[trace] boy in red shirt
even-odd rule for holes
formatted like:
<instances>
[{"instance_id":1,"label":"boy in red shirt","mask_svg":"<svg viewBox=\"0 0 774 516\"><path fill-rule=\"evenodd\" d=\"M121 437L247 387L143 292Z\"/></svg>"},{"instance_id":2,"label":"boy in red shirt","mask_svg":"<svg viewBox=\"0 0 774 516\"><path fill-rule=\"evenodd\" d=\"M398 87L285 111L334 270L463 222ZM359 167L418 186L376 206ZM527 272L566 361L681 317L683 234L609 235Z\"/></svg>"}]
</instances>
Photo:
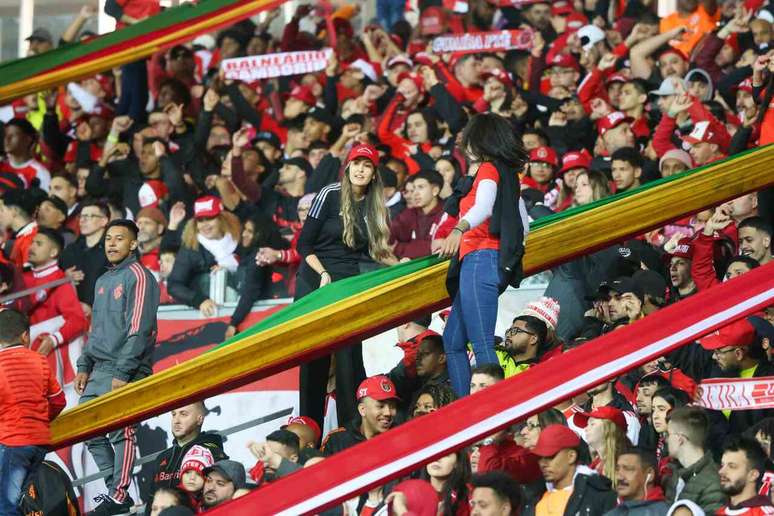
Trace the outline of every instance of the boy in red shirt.
<instances>
[{"instance_id":1,"label":"boy in red shirt","mask_svg":"<svg viewBox=\"0 0 774 516\"><path fill-rule=\"evenodd\" d=\"M45 357L29 349L29 324L26 316L14 310L0 310L0 515L19 515L17 505L20 498L23 483L29 472L42 461L50 441L49 423L61 412L66 403L64 394Z\"/></svg>"}]
</instances>

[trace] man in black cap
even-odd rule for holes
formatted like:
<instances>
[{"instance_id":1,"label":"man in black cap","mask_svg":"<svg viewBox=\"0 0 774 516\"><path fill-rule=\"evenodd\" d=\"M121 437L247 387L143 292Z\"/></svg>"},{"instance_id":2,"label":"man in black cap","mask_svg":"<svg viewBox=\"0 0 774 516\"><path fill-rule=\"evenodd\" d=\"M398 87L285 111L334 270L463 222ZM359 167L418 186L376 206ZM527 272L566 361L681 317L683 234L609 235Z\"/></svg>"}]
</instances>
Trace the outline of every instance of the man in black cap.
<instances>
[{"instance_id":1,"label":"man in black cap","mask_svg":"<svg viewBox=\"0 0 774 516\"><path fill-rule=\"evenodd\" d=\"M600 291L609 293L608 303L610 318L616 326L621 325L629 324L644 316L642 309L643 307L644 295L640 286L632 278L623 276L618 278L604 286L600 286Z\"/></svg>"},{"instance_id":2,"label":"man in black cap","mask_svg":"<svg viewBox=\"0 0 774 516\"><path fill-rule=\"evenodd\" d=\"M276 165L282 157L283 154L281 141L275 133L268 131L261 131L256 134L252 141L253 145L261 151L272 166Z\"/></svg>"},{"instance_id":3,"label":"man in black cap","mask_svg":"<svg viewBox=\"0 0 774 516\"><path fill-rule=\"evenodd\" d=\"M25 40L29 42L28 55L38 55L53 48L53 37L50 31L44 28L41 27L34 29L33 33Z\"/></svg>"},{"instance_id":4,"label":"man in black cap","mask_svg":"<svg viewBox=\"0 0 774 516\"><path fill-rule=\"evenodd\" d=\"M666 302L667 283L663 276L656 271L644 269L636 272L632 277L633 281L639 286L643 294L643 300L642 311L644 315L648 315L665 306Z\"/></svg>"},{"instance_id":5,"label":"man in black cap","mask_svg":"<svg viewBox=\"0 0 774 516\"><path fill-rule=\"evenodd\" d=\"M305 193L306 182L312 171L312 167L306 159L299 157L285 159L283 162L274 185L270 178L264 181L261 199L261 204L266 215L275 218L280 226L287 226L291 223L299 221L297 210L298 202Z\"/></svg>"},{"instance_id":6,"label":"man in black cap","mask_svg":"<svg viewBox=\"0 0 774 516\"><path fill-rule=\"evenodd\" d=\"M38 226L51 229L61 234L65 240L65 246L75 240L74 234L65 227L68 209L66 203L58 197L52 196L42 200L38 206L35 217Z\"/></svg>"},{"instance_id":7,"label":"man in black cap","mask_svg":"<svg viewBox=\"0 0 774 516\"><path fill-rule=\"evenodd\" d=\"M335 123L334 117L324 109L314 107L307 115L304 121L304 134L309 142L322 141L330 144L330 138L334 131Z\"/></svg>"},{"instance_id":8,"label":"man in black cap","mask_svg":"<svg viewBox=\"0 0 774 516\"><path fill-rule=\"evenodd\" d=\"M230 460L222 460L203 470L206 477L205 484L203 490L203 507L208 510L231 500L237 490L245 488L246 484L246 477L244 468L240 463Z\"/></svg>"}]
</instances>

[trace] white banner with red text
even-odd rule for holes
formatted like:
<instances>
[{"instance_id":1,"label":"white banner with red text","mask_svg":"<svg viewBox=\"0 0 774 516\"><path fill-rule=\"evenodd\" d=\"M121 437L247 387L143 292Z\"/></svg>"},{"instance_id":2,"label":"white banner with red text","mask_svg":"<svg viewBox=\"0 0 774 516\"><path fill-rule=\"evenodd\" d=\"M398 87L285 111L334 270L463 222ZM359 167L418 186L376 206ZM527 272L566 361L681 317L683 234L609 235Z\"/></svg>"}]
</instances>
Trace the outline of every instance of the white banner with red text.
<instances>
[{"instance_id":1,"label":"white banner with red text","mask_svg":"<svg viewBox=\"0 0 774 516\"><path fill-rule=\"evenodd\" d=\"M325 48L321 50L313 50L268 54L227 59L222 62L221 67L226 79L249 82L257 80L319 72L324 69L332 54L332 49Z\"/></svg>"},{"instance_id":2,"label":"white banner with red text","mask_svg":"<svg viewBox=\"0 0 774 516\"><path fill-rule=\"evenodd\" d=\"M531 48L533 40L533 31L524 29L509 30L474 33L436 37L432 43L432 49L434 53L474 53L503 51L513 49L521 49L525 50Z\"/></svg>"},{"instance_id":3,"label":"white banner with red text","mask_svg":"<svg viewBox=\"0 0 774 516\"><path fill-rule=\"evenodd\" d=\"M754 410L774 408L774 377L762 377L758 378L721 378L704 380L699 384L695 401L697 405L714 410Z\"/></svg>"}]
</instances>

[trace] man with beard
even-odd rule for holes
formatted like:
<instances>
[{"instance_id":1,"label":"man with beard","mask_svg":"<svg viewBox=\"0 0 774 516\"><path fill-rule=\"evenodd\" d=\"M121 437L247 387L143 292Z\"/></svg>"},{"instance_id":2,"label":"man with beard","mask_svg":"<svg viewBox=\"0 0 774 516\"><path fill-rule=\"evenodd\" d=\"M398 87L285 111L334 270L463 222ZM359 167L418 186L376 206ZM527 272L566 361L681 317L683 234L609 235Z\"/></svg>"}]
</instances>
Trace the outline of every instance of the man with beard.
<instances>
[{"instance_id":1,"label":"man with beard","mask_svg":"<svg viewBox=\"0 0 774 516\"><path fill-rule=\"evenodd\" d=\"M397 404L399 400L395 386L389 378L383 375L377 375L365 379L359 386L356 393L358 403L359 421L357 419L348 425L330 432L323 443L321 449L327 457L385 432L391 428L397 412Z\"/></svg>"},{"instance_id":2,"label":"man with beard","mask_svg":"<svg viewBox=\"0 0 774 516\"><path fill-rule=\"evenodd\" d=\"M514 319L511 327L505 334L504 346L508 356L501 360L506 378L527 370L533 364L537 362L539 355L545 344L547 333L547 327L545 323L536 317L528 315L521 315Z\"/></svg>"},{"instance_id":3,"label":"man with beard","mask_svg":"<svg viewBox=\"0 0 774 516\"><path fill-rule=\"evenodd\" d=\"M605 516L622 516L626 515L649 516L656 516L666 514L669 508L664 501L663 492L656 482L656 476L658 468L654 453L640 448L630 448L624 450L619 454L616 464L616 476L617 480L615 488L620 503L616 508L608 512Z\"/></svg>"},{"instance_id":4,"label":"man with beard","mask_svg":"<svg viewBox=\"0 0 774 516\"><path fill-rule=\"evenodd\" d=\"M222 460L217 462L208 468L205 468L203 472L206 476L205 483L203 490L203 506L206 511L227 502L233 499L234 495L238 490L246 488L246 477L244 468L240 463L230 460Z\"/></svg>"},{"instance_id":5,"label":"man with beard","mask_svg":"<svg viewBox=\"0 0 774 516\"><path fill-rule=\"evenodd\" d=\"M758 378L774 375L774 368L764 360L764 352L756 343L755 327L747 319L741 319L723 327L698 341L703 349L710 352L712 358L720 370L719 374L710 373L703 377ZM774 414L774 410L745 410L727 411L722 412L728 420L729 426L729 434L740 434L757 422ZM699 356L693 356L694 363L699 361ZM704 378L694 378L700 380Z\"/></svg>"},{"instance_id":6,"label":"man with beard","mask_svg":"<svg viewBox=\"0 0 774 516\"><path fill-rule=\"evenodd\" d=\"M204 403L200 401L175 409L171 411L171 431L173 438L173 443L171 447L163 451L155 460L151 492L147 494L149 500L156 490L163 487L176 487L180 481L180 469L183 459L191 448L197 445L208 449L212 454L215 461L226 459L228 455L224 454L222 437L218 434L213 432L202 432L202 426L207 413Z\"/></svg>"},{"instance_id":7,"label":"man with beard","mask_svg":"<svg viewBox=\"0 0 774 516\"><path fill-rule=\"evenodd\" d=\"M729 498L729 503L718 511L718 515L744 515L754 516L774 513L774 506L769 498L758 494L758 487L766 470L766 455L760 445L754 438L737 436L732 438L724 447L719 472L721 489Z\"/></svg>"},{"instance_id":8,"label":"man with beard","mask_svg":"<svg viewBox=\"0 0 774 516\"><path fill-rule=\"evenodd\" d=\"M160 246L163 234L167 225L167 220L163 213L157 208L148 206L142 209L137 215L136 221L139 231L138 238L140 257L140 262L151 271L158 276L160 272Z\"/></svg>"},{"instance_id":9,"label":"man with beard","mask_svg":"<svg viewBox=\"0 0 774 516\"><path fill-rule=\"evenodd\" d=\"M757 260L760 265L765 265L772 261L771 241L772 237L772 227L761 217L756 217L745 218L738 226L739 242L739 250L740 254Z\"/></svg>"}]
</instances>

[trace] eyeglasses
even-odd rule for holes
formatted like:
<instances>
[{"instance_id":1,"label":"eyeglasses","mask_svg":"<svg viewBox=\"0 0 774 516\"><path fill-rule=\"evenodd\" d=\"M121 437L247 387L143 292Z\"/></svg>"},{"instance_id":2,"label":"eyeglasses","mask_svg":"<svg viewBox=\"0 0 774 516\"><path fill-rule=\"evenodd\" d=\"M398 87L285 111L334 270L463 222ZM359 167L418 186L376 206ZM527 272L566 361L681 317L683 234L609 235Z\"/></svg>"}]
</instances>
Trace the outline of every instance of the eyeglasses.
<instances>
[{"instance_id":1,"label":"eyeglasses","mask_svg":"<svg viewBox=\"0 0 774 516\"><path fill-rule=\"evenodd\" d=\"M105 218L105 216L101 214L91 214L81 213L79 216L80 219L86 219L84 220L93 219L98 219Z\"/></svg>"},{"instance_id":2,"label":"eyeglasses","mask_svg":"<svg viewBox=\"0 0 774 516\"><path fill-rule=\"evenodd\" d=\"M719 349L713 350L713 356L726 354L734 351L738 348L735 347L731 347L731 348L725 350Z\"/></svg>"},{"instance_id":3,"label":"eyeglasses","mask_svg":"<svg viewBox=\"0 0 774 516\"><path fill-rule=\"evenodd\" d=\"M508 330L507 330L505 334L506 338L512 336L519 335L517 334L523 333L528 335L535 336L535 334L519 327L513 327Z\"/></svg>"},{"instance_id":4,"label":"eyeglasses","mask_svg":"<svg viewBox=\"0 0 774 516\"><path fill-rule=\"evenodd\" d=\"M541 428L539 424L536 424L531 422L527 422L525 425L525 429L526 428L529 430L540 430Z\"/></svg>"}]
</instances>

